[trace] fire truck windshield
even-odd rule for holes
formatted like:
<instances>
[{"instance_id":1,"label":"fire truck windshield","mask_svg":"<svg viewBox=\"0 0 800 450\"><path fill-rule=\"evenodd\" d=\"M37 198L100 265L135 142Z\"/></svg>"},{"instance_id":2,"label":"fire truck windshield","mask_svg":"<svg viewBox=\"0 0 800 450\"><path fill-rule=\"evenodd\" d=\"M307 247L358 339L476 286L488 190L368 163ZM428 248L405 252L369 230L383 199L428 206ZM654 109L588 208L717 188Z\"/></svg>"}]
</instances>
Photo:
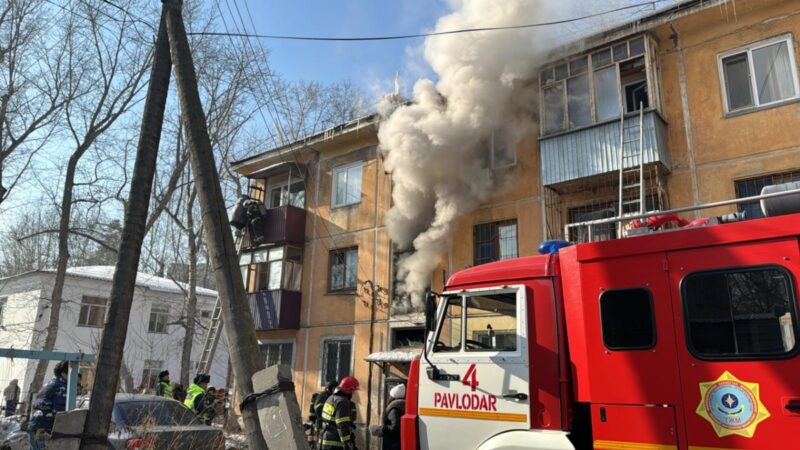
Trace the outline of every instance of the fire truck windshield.
<instances>
[{"instance_id":1,"label":"fire truck windshield","mask_svg":"<svg viewBox=\"0 0 800 450\"><path fill-rule=\"evenodd\" d=\"M437 353L448 352L517 351L517 293L507 292L485 294L481 292L469 293L465 295L447 297L444 303L444 310L441 323L437 330L437 336L433 351Z\"/></svg>"}]
</instances>

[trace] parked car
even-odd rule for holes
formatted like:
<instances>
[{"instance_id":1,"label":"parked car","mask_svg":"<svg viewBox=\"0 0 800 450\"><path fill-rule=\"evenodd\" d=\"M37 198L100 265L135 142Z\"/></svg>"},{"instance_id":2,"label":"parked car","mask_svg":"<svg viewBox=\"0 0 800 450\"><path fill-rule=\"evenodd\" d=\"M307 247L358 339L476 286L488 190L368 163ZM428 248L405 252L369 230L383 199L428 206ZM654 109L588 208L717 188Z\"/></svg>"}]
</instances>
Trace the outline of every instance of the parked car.
<instances>
[{"instance_id":1,"label":"parked car","mask_svg":"<svg viewBox=\"0 0 800 450\"><path fill-rule=\"evenodd\" d=\"M222 450L225 446L225 438L221 429L204 425L196 420L195 414L178 401L150 395L132 394L117 394L112 415L112 426L109 438L110 447L119 450Z\"/></svg>"}]
</instances>

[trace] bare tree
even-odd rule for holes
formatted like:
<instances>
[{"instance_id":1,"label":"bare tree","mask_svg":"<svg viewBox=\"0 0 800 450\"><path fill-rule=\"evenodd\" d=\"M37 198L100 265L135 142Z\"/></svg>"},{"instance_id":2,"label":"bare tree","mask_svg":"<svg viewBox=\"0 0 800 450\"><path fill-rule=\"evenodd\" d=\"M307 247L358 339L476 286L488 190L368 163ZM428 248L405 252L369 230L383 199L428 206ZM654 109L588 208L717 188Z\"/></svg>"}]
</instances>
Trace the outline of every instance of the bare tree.
<instances>
[{"instance_id":1,"label":"bare tree","mask_svg":"<svg viewBox=\"0 0 800 450\"><path fill-rule=\"evenodd\" d=\"M64 111L66 131L72 150L67 165L62 192L58 237L58 254L48 322L45 332L43 351L53 351L57 336L61 306L61 301L68 262L70 257L68 243L71 213L74 202L73 192L76 185L76 172L81 159L103 133L107 132L118 119L133 106L144 85L143 79L151 57L151 52L129 44L130 35L135 32L133 24L125 20L114 21L114 27L105 27L99 10L85 3L79 16L65 25L69 30L67 41L68 48L69 74L66 85L78 95L66 102ZM34 390L41 386L47 367L46 361L41 361L37 365L32 384Z\"/></svg>"},{"instance_id":2,"label":"bare tree","mask_svg":"<svg viewBox=\"0 0 800 450\"><path fill-rule=\"evenodd\" d=\"M41 0L7 0L0 8L0 204L6 199L31 164L33 156L49 142L65 102L75 95L74 86L69 85L69 50L63 35L52 35L48 27L55 20L50 11Z\"/></svg>"}]
</instances>

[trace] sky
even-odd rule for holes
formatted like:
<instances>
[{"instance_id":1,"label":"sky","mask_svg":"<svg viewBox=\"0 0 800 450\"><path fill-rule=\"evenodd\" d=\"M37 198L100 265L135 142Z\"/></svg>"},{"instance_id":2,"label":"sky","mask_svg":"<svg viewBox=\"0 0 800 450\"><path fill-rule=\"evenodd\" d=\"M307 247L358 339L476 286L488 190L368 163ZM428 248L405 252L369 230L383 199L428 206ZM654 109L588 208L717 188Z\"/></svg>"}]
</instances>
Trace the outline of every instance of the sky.
<instances>
[{"instance_id":1,"label":"sky","mask_svg":"<svg viewBox=\"0 0 800 450\"><path fill-rule=\"evenodd\" d=\"M386 35L416 33L433 29L437 19L450 10L444 0L307 0L299 1L277 0L229 0L220 2L221 8L226 16L232 11L237 20L236 5L243 16L249 32L267 34L344 37L349 36ZM362 87L369 96L376 97L394 90L395 73L400 72L402 91L407 92L417 78L434 76L423 62L421 51L422 39L363 42L339 42L295 41L260 39L261 44L270 51L270 63L272 70L291 80L303 79L330 82L349 80ZM250 9L255 25L254 31L245 10L246 5ZM230 17L226 20L229 31L234 31L234 22Z\"/></svg>"}]
</instances>

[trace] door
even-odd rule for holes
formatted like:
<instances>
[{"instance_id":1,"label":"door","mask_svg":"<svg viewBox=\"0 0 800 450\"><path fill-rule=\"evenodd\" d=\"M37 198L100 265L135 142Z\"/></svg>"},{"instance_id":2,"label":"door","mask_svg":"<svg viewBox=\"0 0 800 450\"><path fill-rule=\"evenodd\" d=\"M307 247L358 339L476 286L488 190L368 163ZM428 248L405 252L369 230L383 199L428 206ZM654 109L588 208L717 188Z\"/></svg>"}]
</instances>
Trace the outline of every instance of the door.
<instances>
[{"instance_id":1,"label":"door","mask_svg":"<svg viewBox=\"0 0 800 450\"><path fill-rule=\"evenodd\" d=\"M796 435L800 422L800 359L797 355L797 281L800 257L796 239L787 239L753 243L705 248L671 253L668 258L678 337L684 341L677 346L684 401L685 430L690 447L712 447L732 449L754 449L787 448L787 437Z\"/></svg>"},{"instance_id":2,"label":"door","mask_svg":"<svg viewBox=\"0 0 800 450\"><path fill-rule=\"evenodd\" d=\"M526 290L523 285L499 289L481 289L446 295L439 312L439 320L434 340L429 343L429 361L436 369L435 374L429 363L422 359L419 387L419 428L421 449L474 449L491 437L505 431L517 429L528 430L530 421L527 329L526 318Z\"/></svg>"}]
</instances>

